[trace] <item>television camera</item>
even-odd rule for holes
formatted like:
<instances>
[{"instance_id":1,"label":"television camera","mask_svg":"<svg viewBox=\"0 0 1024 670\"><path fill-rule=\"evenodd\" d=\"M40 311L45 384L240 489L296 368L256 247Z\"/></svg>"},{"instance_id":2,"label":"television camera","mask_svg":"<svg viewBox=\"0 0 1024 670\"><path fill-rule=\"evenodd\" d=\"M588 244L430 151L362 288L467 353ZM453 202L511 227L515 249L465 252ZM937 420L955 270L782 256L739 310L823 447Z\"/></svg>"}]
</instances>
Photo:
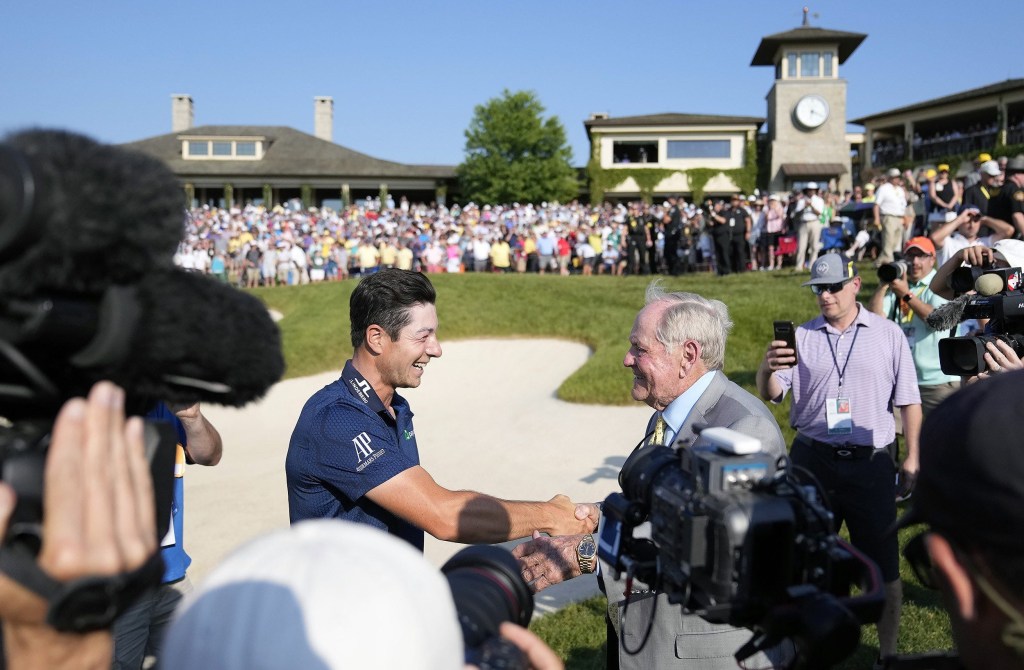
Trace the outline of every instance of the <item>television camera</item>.
<instances>
[{"instance_id":1,"label":"television camera","mask_svg":"<svg viewBox=\"0 0 1024 670\"><path fill-rule=\"evenodd\" d=\"M621 492L610 495L603 503L605 522L597 551L618 577L626 573L628 594L635 578L667 596L667 601L713 622L748 628L756 634L735 654L738 662L787 639L794 641L798 655L791 667L828 667L851 653L859 643L860 625L878 620L885 599L877 566L836 536L832 516L813 487L802 484L789 469L785 459L778 460L761 450L761 441L727 428L704 428L694 443L677 449L650 445L630 458L620 475ZM630 596L619 612L626 617ZM851 596L854 584L862 591Z\"/></svg>"}]
</instances>

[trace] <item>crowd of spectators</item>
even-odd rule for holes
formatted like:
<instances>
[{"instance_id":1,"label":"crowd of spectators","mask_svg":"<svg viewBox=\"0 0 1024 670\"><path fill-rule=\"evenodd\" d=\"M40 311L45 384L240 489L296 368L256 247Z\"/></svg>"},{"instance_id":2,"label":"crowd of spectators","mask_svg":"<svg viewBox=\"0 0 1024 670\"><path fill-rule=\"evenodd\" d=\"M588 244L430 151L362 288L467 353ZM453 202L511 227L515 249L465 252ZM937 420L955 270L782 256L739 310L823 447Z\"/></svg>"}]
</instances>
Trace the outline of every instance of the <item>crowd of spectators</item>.
<instances>
[{"instance_id":1,"label":"crowd of spectators","mask_svg":"<svg viewBox=\"0 0 1024 670\"><path fill-rule=\"evenodd\" d=\"M258 205L230 208L203 206L188 211L186 235L175 258L178 265L247 287L341 280L389 266L426 272L521 272L593 275L680 273L717 269L709 212L715 209L726 212L740 208L751 223L737 248L748 247L741 259L727 260L718 267L744 270L765 265L756 243L764 224L765 197L751 196L697 206L680 200L651 205L641 202L593 207L574 202L566 204L459 205L407 204L388 209L371 200L339 211L289 205L267 209Z\"/></svg>"},{"instance_id":2,"label":"crowd of spectators","mask_svg":"<svg viewBox=\"0 0 1024 670\"><path fill-rule=\"evenodd\" d=\"M342 280L390 267L434 273L478 272L636 275L711 272L721 274L758 270L777 270L788 264L800 268L824 252L842 252L875 259L881 249L881 233L869 217L876 189L889 179L882 176L841 193L809 181L790 193L737 195L696 204L673 196L652 205L641 201L591 206L575 201L569 203L440 205L369 199L337 211L327 208L303 208L297 201L267 209L255 204L223 209L206 205L188 211L187 233L175 258L178 265L247 287ZM948 165L900 175L907 200L907 237L929 234L928 226L956 213L965 190L960 180L949 179Z\"/></svg>"}]
</instances>

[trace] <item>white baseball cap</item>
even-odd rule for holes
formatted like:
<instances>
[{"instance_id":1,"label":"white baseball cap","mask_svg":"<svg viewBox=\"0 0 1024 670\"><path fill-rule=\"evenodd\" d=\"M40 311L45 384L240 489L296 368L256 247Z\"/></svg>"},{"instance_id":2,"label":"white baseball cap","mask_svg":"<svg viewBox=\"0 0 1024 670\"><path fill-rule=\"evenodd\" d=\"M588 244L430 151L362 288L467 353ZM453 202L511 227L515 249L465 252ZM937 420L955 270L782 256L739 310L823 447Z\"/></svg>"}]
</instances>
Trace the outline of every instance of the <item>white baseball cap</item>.
<instances>
[{"instance_id":1,"label":"white baseball cap","mask_svg":"<svg viewBox=\"0 0 1024 670\"><path fill-rule=\"evenodd\" d=\"M168 633L160 667L171 670L214 668L221 670L314 668L323 669L339 668L425 670L462 670L464 658L462 635L448 582L422 555L406 543L374 527L337 520L309 520L255 539L235 552L208 576L201 588L186 597Z\"/></svg>"}]
</instances>

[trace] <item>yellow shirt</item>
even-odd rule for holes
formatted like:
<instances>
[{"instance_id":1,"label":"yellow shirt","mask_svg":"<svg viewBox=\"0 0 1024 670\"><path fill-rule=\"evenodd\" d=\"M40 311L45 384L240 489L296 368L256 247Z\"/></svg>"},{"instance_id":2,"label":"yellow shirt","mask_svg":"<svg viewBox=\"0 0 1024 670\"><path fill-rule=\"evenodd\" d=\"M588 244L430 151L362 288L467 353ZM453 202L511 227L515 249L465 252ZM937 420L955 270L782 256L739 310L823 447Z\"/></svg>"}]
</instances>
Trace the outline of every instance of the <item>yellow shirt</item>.
<instances>
[{"instance_id":1,"label":"yellow shirt","mask_svg":"<svg viewBox=\"0 0 1024 670\"><path fill-rule=\"evenodd\" d=\"M398 249L396 259L396 268L404 270L412 270L414 255L411 249L407 248Z\"/></svg>"},{"instance_id":2,"label":"yellow shirt","mask_svg":"<svg viewBox=\"0 0 1024 670\"><path fill-rule=\"evenodd\" d=\"M372 268L377 266L380 255L379 251L371 245L361 245L358 249L358 257L360 267L366 269Z\"/></svg>"},{"instance_id":3,"label":"yellow shirt","mask_svg":"<svg viewBox=\"0 0 1024 670\"><path fill-rule=\"evenodd\" d=\"M506 241L502 240L492 245L490 254L493 266L497 268L506 268L510 267L510 262L511 250L509 245Z\"/></svg>"}]
</instances>

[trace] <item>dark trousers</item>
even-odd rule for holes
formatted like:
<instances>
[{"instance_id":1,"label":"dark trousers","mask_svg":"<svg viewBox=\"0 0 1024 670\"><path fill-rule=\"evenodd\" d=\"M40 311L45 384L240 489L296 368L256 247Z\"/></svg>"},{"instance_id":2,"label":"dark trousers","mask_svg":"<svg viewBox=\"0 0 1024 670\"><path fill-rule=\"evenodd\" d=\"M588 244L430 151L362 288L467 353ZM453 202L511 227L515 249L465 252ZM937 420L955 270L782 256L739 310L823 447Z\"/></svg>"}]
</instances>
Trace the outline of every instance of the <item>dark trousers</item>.
<instances>
[{"instance_id":1,"label":"dark trousers","mask_svg":"<svg viewBox=\"0 0 1024 670\"><path fill-rule=\"evenodd\" d=\"M717 275L726 275L730 274L732 266L731 255L732 244L731 243L731 236L719 234L713 237L716 260Z\"/></svg>"},{"instance_id":2,"label":"dark trousers","mask_svg":"<svg viewBox=\"0 0 1024 670\"><path fill-rule=\"evenodd\" d=\"M639 274L642 272L644 263L644 240L638 240L632 237L627 237L627 272L632 275Z\"/></svg>"},{"instance_id":3,"label":"dark trousers","mask_svg":"<svg viewBox=\"0 0 1024 670\"><path fill-rule=\"evenodd\" d=\"M738 235L734 235L730 240L730 252L731 268L733 272L738 273L743 272L747 270L747 243L742 234Z\"/></svg>"},{"instance_id":4,"label":"dark trousers","mask_svg":"<svg viewBox=\"0 0 1024 670\"><path fill-rule=\"evenodd\" d=\"M664 252L667 272L673 276L679 275L679 268L680 260L678 255L679 247L679 239L678 235L667 235L665 239Z\"/></svg>"},{"instance_id":5,"label":"dark trousers","mask_svg":"<svg viewBox=\"0 0 1024 670\"><path fill-rule=\"evenodd\" d=\"M886 583L899 579L898 535L890 530L896 518L896 468L891 454L886 449L876 449L871 457L858 460L837 460L829 447L809 444L798 437L793 443L790 455L792 463L811 471L825 490L825 495L835 519L836 533L845 520L849 531L851 543L877 564Z\"/></svg>"}]
</instances>

